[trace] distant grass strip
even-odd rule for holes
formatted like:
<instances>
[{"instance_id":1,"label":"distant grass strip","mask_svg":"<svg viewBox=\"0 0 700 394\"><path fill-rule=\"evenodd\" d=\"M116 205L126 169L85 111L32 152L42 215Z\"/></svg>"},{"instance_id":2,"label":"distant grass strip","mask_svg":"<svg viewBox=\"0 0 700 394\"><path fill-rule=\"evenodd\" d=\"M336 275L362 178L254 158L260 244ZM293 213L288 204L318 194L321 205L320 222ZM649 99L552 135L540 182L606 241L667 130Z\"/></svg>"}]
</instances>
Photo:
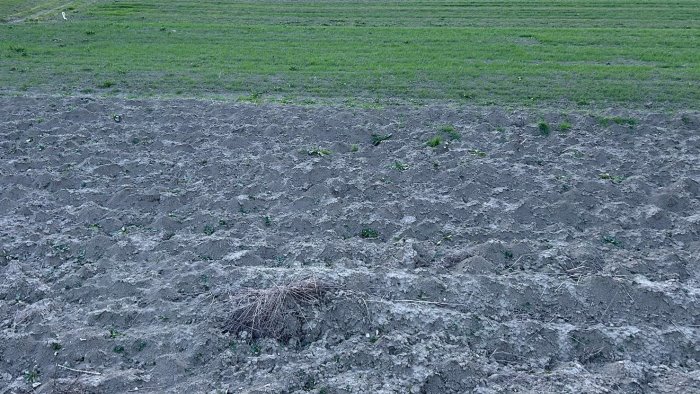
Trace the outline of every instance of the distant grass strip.
<instances>
[{"instance_id":1,"label":"distant grass strip","mask_svg":"<svg viewBox=\"0 0 700 394\"><path fill-rule=\"evenodd\" d=\"M357 99L453 100L479 104L533 105L563 102L577 104L642 104L650 101L672 106L697 106L700 101L700 9L696 0L660 1L613 0L581 1L568 0L462 1L265 1L212 1L156 0L145 2L127 1L73 2L65 11L70 21L63 21L53 2L34 3L19 13L38 7L52 12L38 13L20 23L0 23L0 85L5 92L29 91L70 94L85 93L112 95L154 96L158 95L275 97L292 100L298 97ZM0 8L6 14L21 7L20 1L8 0Z\"/></svg>"}]
</instances>

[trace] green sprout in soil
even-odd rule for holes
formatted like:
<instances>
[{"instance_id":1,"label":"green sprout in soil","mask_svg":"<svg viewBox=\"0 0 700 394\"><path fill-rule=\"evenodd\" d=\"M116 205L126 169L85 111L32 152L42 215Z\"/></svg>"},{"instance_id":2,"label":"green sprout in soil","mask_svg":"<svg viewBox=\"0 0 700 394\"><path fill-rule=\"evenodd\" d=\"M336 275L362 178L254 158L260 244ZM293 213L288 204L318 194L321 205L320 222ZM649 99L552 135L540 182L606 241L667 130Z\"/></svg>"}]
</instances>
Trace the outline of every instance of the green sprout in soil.
<instances>
[{"instance_id":1,"label":"green sprout in soil","mask_svg":"<svg viewBox=\"0 0 700 394\"><path fill-rule=\"evenodd\" d=\"M377 146L382 142L391 138L393 134L384 134L386 135L380 134L372 134L371 138L372 144L372 145Z\"/></svg>"},{"instance_id":2,"label":"green sprout in soil","mask_svg":"<svg viewBox=\"0 0 700 394\"><path fill-rule=\"evenodd\" d=\"M330 155L332 153L330 150L318 147L318 148L309 149L306 153L310 156L315 156L322 157Z\"/></svg>"},{"instance_id":3,"label":"green sprout in soil","mask_svg":"<svg viewBox=\"0 0 700 394\"><path fill-rule=\"evenodd\" d=\"M602 237L602 240L604 244L609 244L617 247L621 246L621 241L620 241L616 238L615 237L606 235Z\"/></svg>"},{"instance_id":4,"label":"green sprout in soil","mask_svg":"<svg viewBox=\"0 0 700 394\"><path fill-rule=\"evenodd\" d=\"M409 168L408 165L404 164L399 161L395 161L392 166L395 169L399 171L404 171L408 169Z\"/></svg>"},{"instance_id":5,"label":"green sprout in soil","mask_svg":"<svg viewBox=\"0 0 700 394\"><path fill-rule=\"evenodd\" d=\"M599 173L599 178L603 180L609 180L613 183L618 184L625 180L623 176L616 175L612 175L608 173Z\"/></svg>"},{"instance_id":6,"label":"green sprout in soil","mask_svg":"<svg viewBox=\"0 0 700 394\"><path fill-rule=\"evenodd\" d=\"M311 391L315 388L316 384L316 380L313 376L309 376L306 380L304 384L302 389L305 391Z\"/></svg>"},{"instance_id":7,"label":"green sprout in soil","mask_svg":"<svg viewBox=\"0 0 700 394\"><path fill-rule=\"evenodd\" d=\"M426 143L427 146L434 148L438 147L441 144L442 140L440 136L434 136L433 138L429 139Z\"/></svg>"},{"instance_id":8,"label":"green sprout in soil","mask_svg":"<svg viewBox=\"0 0 700 394\"><path fill-rule=\"evenodd\" d=\"M636 125L637 121L635 119L616 116L614 117L603 117L599 119L600 124L606 127L614 123L614 124L632 126Z\"/></svg>"},{"instance_id":9,"label":"green sprout in soil","mask_svg":"<svg viewBox=\"0 0 700 394\"><path fill-rule=\"evenodd\" d=\"M148 345L146 341L142 339L137 339L139 340L136 340L133 346L134 350L138 352L139 352L145 349L147 346Z\"/></svg>"},{"instance_id":10,"label":"green sprout in soil","mask_svg":"<svg viewBox=\"0 0 700 394\"><path fill-rule=\"evenodd\" d=\"M124 336L124 334L116 330L117 329L110 328L109 331L109 337L110 339L114 339L121 336Z\"/></svg>"},{"instance_id":11,"label":"green sprout in soil","mask_svg":"<svg viewBox=\"0 0 700 394\"><path fill-rule=\"evenodd\" d=\"M469 149L468 152L473 155L482 158L486 156L486 152L482 151L478 149Z\"/></svg>"},{"instance_id":12,"label":"green sprout in soil","mask_svg":"<svg viewBox=\"0 0 700 394\"><path fill-rule=\"evenodd\" d=\"M36 368L38 367L35 367L30 370L25 371L24 374L24 378L27 383L34 383L38 381L40 376L40 371Z\"/></svg>"},{"instance_id":13,"label":"green sprout in soil","mask_svg":"<svg viewBox=\"0 0 700 394\"><path fill-rule=\"evenodd\" d=\"M444 125L440 127L440 131L445 134L452 140L458 140L461 138L461 134L455 130L455 127L451 125Z\"/></svg>"},{"instance_id":14,"label":"green sprout in soil","mask_svg":"<svg viewBox=\"0 0 700 394\"><path fill-rule=\"evenodd\" d=\"M376 230L371 228L363 228L360 233L360 237L366 239L371 239L378 238L380 233Z\"/></svg>"},{"instance_id":15,"label":"green sprout in soil","mask_svg":"<svg viewBox=\"0 0 700 394\"><path fill-rule=\"evenodd\" d=\"M213 226L207 225L206 225L203 230L204 234L209 236L213 234L216 230Z\"/></svg>"},{"instance_id":16,"label":"green sprout in soil","mask_svg":"<svg viewBox=\"0 0 700 394\"><path fill-rule=\"evenodd\" d=\"M350 148L350 152L358 152L359 148L360 147L356 144L352 144Z\"/></svg>"},{"instance_id":17,"label":"green sprout in soil","mask_svg":"<svg viewBox=\"0 0 700 394\"><path fill-rule=\"evenodd\" d=\"M265 226L266 227L270 227L272 223L271 218L267 215L263 217L263 223Z\"/></svg>"},{"instance_id":18,"label":"green sprout in soil","mask_svg":"<svg viewBox=\"0 0 700 394\"><path fill-rule=\"evenodd\" d=\"M558 126L560 132L568 132L572 127L571 123L567 121L565 121L561 123L560 122L559 127Z\"/></svg>"},{"instance_id":19,"label":"green sprout in soil","mask_svg":"<svg viewBox=\"0 0 700 394\"><path fill-rule=\"evenodd\" d=\"M56 342L52 342L51 345L51 349L55 351L58 351L62 349L62 345L60 343Z\"/></svg>"},{"instance_id":20,"label":"green sprout in soil","mask_svg":"<svg viewBox=\"0 0 700 394\"><path fill-rule=\"evenodd\" d=\"M122 354L126 351L125 350L124 346L120 345L115 345L113 349L113 352L118 354Z\"/></svg>"},{"instance_id":21,"label":"green sprout in soil","mask_svg":"<svg viewBox=\"0 0 700 394\"><path fill-rule=\"evenodd\" d=\"M538 128L540 135L544 136L548 136L550 133L550 127L547 122L542 121L538 123Z\"/></svg>"}]
</instances>

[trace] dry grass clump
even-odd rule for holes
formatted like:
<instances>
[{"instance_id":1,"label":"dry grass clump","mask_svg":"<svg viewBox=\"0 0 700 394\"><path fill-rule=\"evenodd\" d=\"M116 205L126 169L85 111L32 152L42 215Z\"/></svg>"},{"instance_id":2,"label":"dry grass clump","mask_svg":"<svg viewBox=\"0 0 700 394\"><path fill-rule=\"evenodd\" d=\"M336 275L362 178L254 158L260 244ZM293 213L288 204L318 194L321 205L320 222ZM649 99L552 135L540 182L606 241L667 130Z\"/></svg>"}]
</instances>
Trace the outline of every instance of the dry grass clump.
<instances>
[{"instance_id":1,"label":"dry grass clump","mask_svg":"<svg viewBox=\"0 0 700 394\"><path fill-rule=\"evenodd\" d=\"M310 277L277 285L264 289L243 289L230 296L230 300L233 305L233 312L225 324L225 331L238 334L243 331L250 331L254 337L270 337L279 338L293 330L292 326L308 320L304 312L305 307L318 303L327 292L336 287L315 277Z\"/></svg>"}]
</instances>

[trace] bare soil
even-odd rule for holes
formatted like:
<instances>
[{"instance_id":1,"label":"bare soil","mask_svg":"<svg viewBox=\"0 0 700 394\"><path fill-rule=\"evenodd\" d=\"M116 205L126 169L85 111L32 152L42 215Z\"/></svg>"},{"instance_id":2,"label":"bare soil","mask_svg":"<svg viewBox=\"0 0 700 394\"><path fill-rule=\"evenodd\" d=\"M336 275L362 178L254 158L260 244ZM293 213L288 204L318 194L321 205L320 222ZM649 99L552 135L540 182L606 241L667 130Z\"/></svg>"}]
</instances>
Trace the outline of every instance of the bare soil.
<instances>
[{"instance_id":1,"label":"bare soil","mask_svg":"<svg viewBox=\"0 0 700 394\"><path fill-rule=\"evenodd\" d=\"M437 106L368 109L120 99L0 97L0 393L248 392L253 393L458 393L470 392L589 393L700 392L700 312L700 115L696 112L655 113L612 109L600 114L548 110ZM240 302L292 285L278 303L251 304L282 307L264 331L248 318ZM323 291L295 297L311 277L324 285ZM425 144L433 136L441 136L437 147ZM374 145L372 135L392 136ZM559 131L565 120L572 128Z\"/></svg>"}]
</instances>

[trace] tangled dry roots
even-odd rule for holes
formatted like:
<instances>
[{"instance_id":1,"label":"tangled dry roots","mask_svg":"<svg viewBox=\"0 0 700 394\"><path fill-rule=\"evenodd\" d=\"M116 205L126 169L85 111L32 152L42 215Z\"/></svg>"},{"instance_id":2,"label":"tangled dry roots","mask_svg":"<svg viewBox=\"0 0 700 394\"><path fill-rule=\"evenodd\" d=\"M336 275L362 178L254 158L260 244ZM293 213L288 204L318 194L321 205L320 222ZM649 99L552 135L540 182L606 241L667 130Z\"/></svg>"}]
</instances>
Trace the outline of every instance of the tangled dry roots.
<instances>
[{"instance_id":1,"label":"tangled dry roots","mask_svg":"<svg viewBox=\"0 0 700 394\"><path fill-rule=\"evenodd\" d=\"M327 292L335 287L314 277L304 279L273 286L265 289L244 289L232 295L233 312L224 327L225 331L237 334L243 331L250 331L254 337L268 337L279 338L283 336L283 332L288 328L290 321L306 320L304 308L320 301Z\"/></svg>"}]
</instances>

